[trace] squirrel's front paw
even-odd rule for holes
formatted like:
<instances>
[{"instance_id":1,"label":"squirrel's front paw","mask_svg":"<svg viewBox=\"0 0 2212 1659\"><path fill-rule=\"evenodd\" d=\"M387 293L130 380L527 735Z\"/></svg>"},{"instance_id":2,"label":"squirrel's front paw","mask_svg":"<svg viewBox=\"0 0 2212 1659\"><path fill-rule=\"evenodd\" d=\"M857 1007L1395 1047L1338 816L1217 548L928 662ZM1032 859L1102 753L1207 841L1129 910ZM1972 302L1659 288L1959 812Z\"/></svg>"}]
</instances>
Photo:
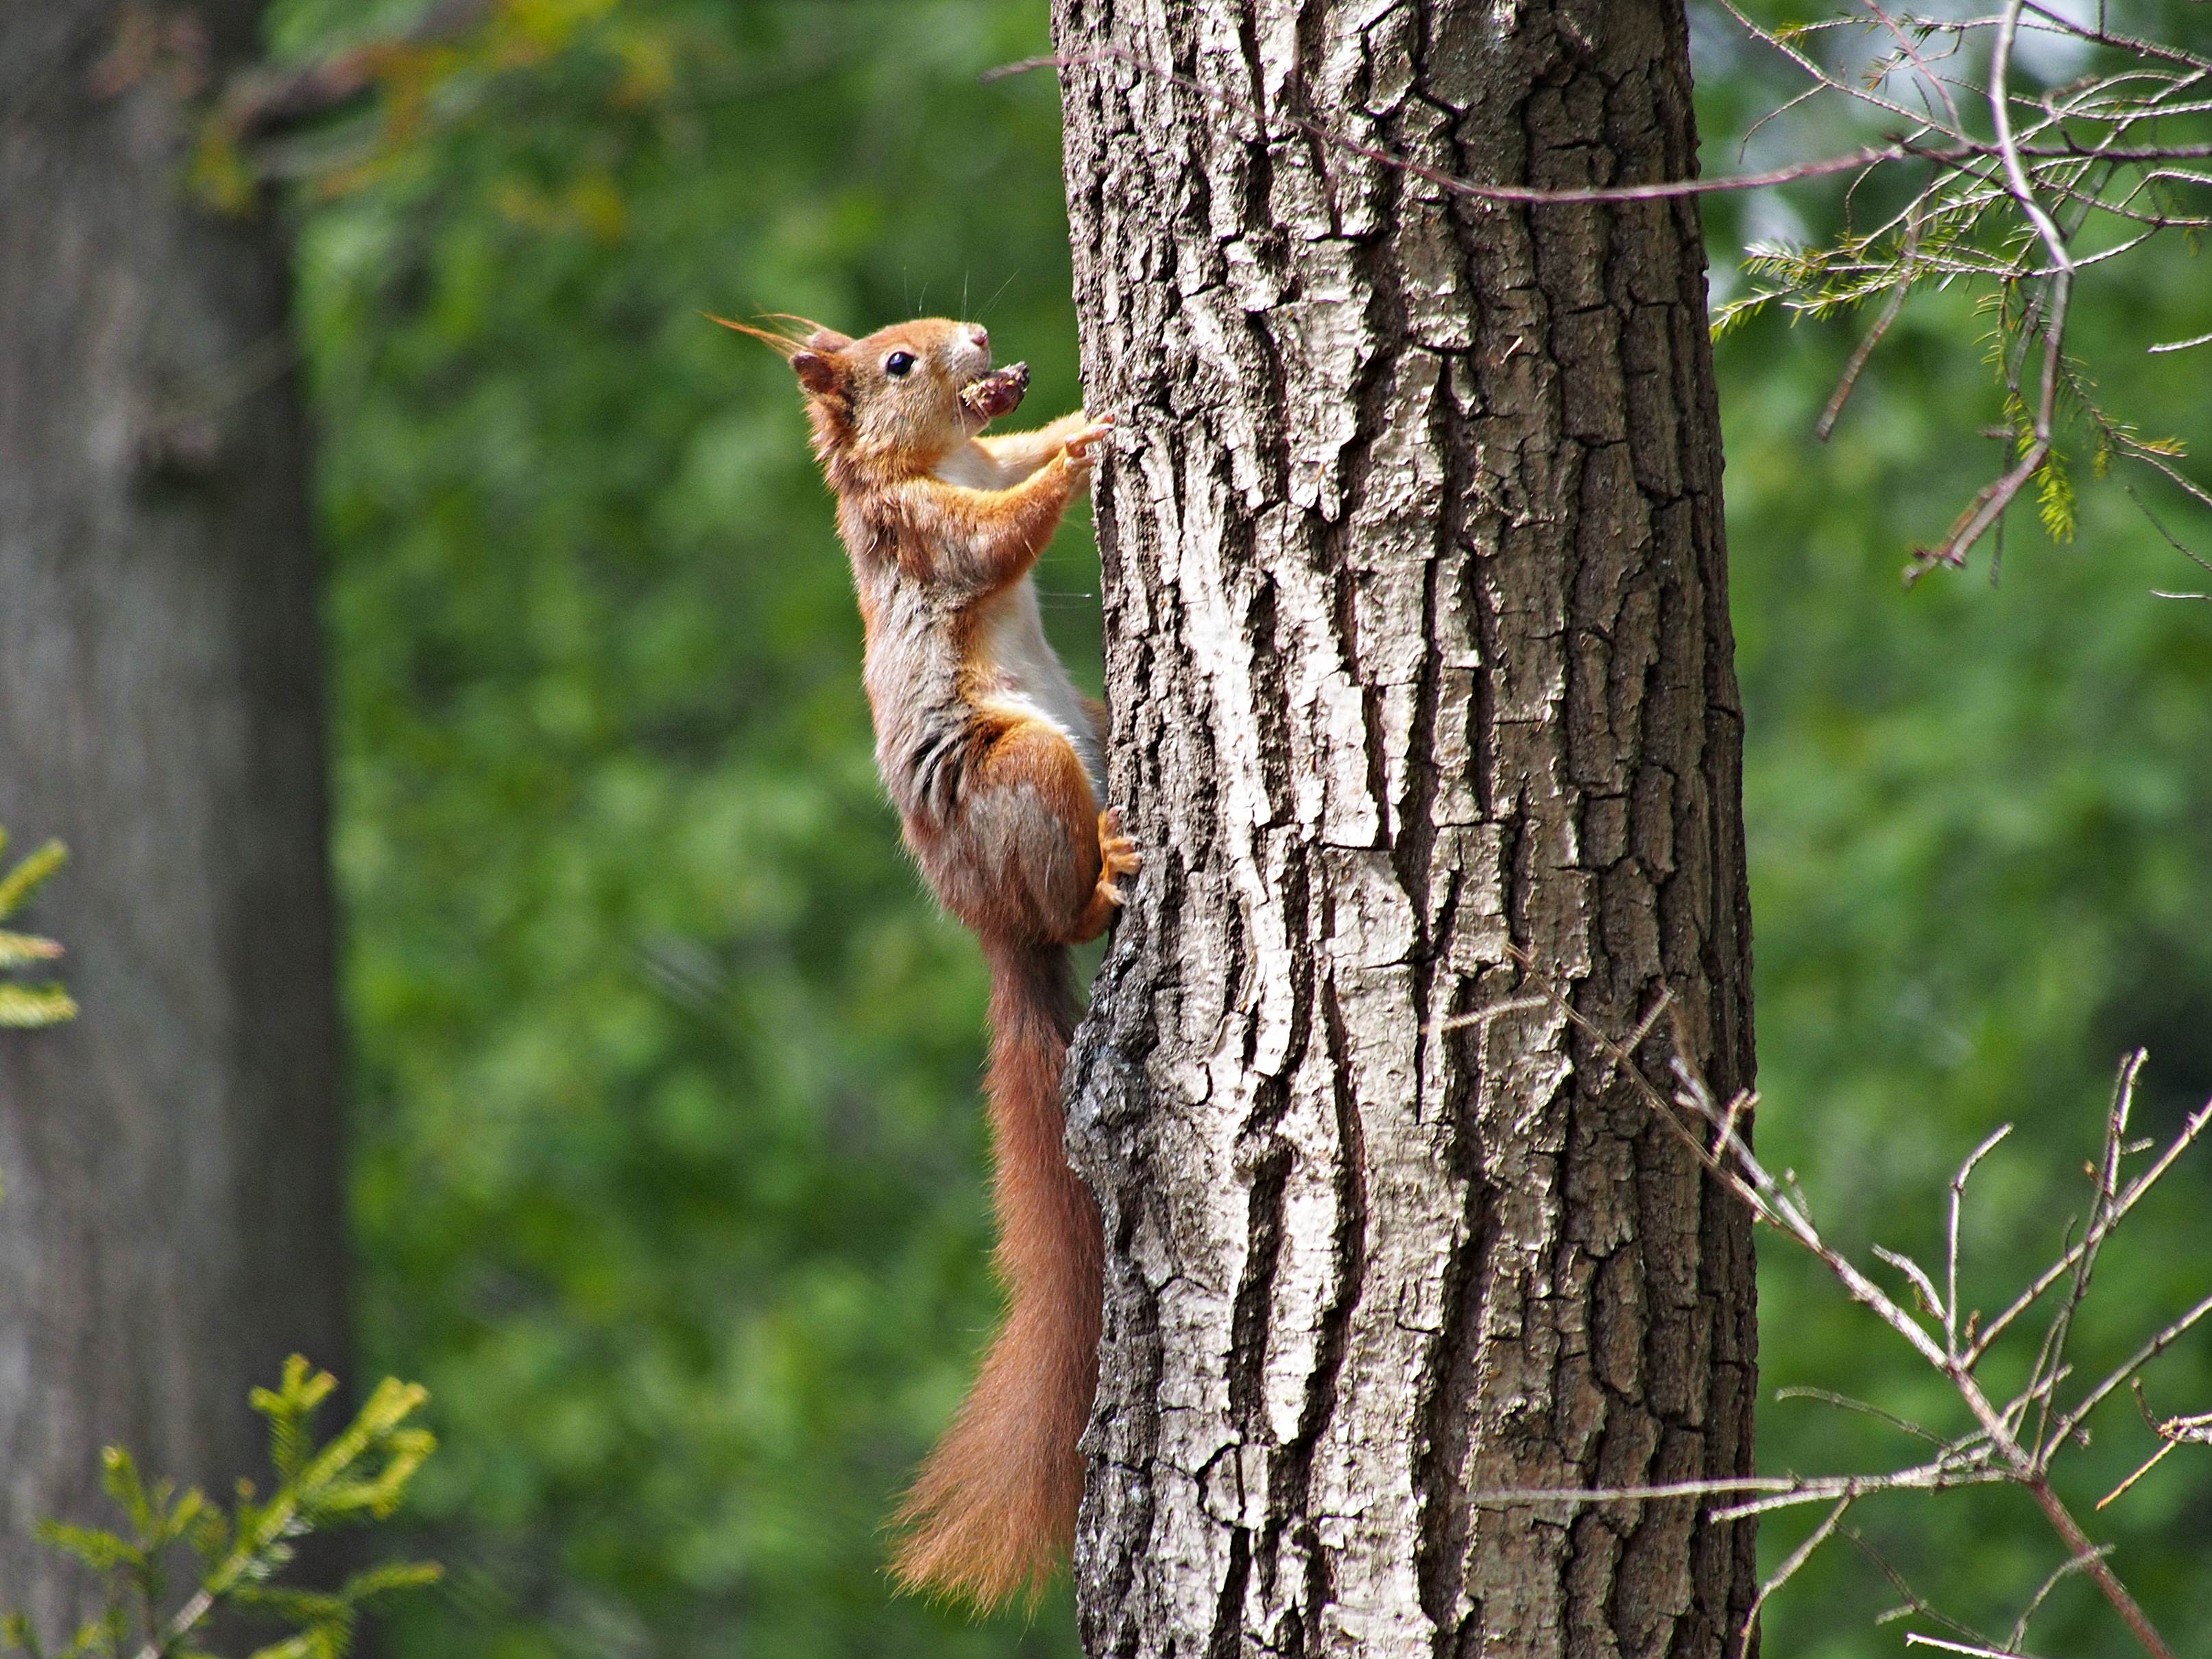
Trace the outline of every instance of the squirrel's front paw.
<instances>
[{"instance_id":1,"label":"squirrel's front paw","mask_svg":"<svg viewBox=\"0 0 2212 1659\"><path fill-rule=\"evenodd\" d=\"M1143 860L1134 842L1123 832L1118 809L1109 808L1099 814L1098 831L1101 866L1097 890L1118 907L1124 900L1118 883L1121 877L1139 873Z\"/></svg>"},{"instance_id":2,"label":"squirrel's front paw","mask_svg":"<svg viewBox=\"0 0 2212 1659\"><path fill-rule=\"evenodd\" d=\"M1091 447L1109 435L1114 425L1111 416L1107 416L1089 422L1066 438L1063 446L1064 452L1071 461L1089 464L1096 459L1089 453Z\"/></svg>"}]
</instances>

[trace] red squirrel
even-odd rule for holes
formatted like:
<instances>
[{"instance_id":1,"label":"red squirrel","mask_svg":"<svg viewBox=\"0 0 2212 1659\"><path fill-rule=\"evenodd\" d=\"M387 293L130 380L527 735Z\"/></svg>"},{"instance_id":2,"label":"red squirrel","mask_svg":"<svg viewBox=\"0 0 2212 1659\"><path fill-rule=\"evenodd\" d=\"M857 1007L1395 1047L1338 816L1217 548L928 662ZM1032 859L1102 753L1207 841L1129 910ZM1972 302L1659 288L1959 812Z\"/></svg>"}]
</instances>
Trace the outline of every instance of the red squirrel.
<instances>
[{"instance_id":1,"label":"red squirrel","mask_svg":"<svg viewBox=\"0 0 2212 1659\"><path fill-rule=\"evenodd\" d=\"M1139 859L1104 796L1103 705L1079 696L1042 633L1030 571L1071 499L1089 487L1092 448L1111 426L1076 411L1035 431L984 438L981 428L1018 405L1028 385L1025 364L994 371L984 328L938 318L897 324L858 339L792 318L790 335L726 323L778 349L797 374L851 563L865 634L865 684L873 714L878 766L915 860L943 906L976 934L991 971L989 1096L1000 1237L996 1259L1009 1305L969 1395L904 1501L893 1570L904 1588L963 1595L987 1607L1043 1585L1071 1545L1085 1472L1078 1443L1094 1398L1102 1286L1100 1221L1091 1196L1065 1160L1060 1085L1076 1007L1069 948L1103 932Z\"/></svg>"}]
</instances>

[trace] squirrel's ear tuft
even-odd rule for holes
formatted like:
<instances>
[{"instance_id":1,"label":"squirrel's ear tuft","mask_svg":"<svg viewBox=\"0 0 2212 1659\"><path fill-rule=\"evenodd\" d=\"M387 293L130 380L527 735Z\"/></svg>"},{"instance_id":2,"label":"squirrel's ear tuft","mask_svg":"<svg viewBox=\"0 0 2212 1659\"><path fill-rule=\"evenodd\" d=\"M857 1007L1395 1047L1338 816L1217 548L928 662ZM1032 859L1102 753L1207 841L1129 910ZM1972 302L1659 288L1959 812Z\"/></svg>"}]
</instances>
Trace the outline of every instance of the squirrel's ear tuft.
<instances>
[{"instance_id":1,"label":"squirrel's ear tuft","mask_svg":"<svg viewBox=\"0 0 2212 1659\"><path fill-rule=\"evenodd\" d=\"M818 350L809 349L794 352L789 359L792 367L805 390L811 394L820 395L829 392L839 380L838 367L831 357Z\"/></svg>"},{"instance_id":2,"label":"squirrel's ear tuft","mask_svg":"<svg viewBox=\"0 0 2212 1659\"><path fill-rule=\"evenodd\" d=\"M787 313L767 313L762 321L787 325L781 330L768 329L718 316L710 313L701 313L709 320L764 343L787 358L803 349L827 355L844 350L853 343L851 337L805 318Z\"/></svg>"},{"instance_id":3,"label":"squirrel's ear tuft","mask_svg":"<svg viewBox=\"0 0 2212 1659\"><path fill-rule=\"evenodd\" d=\"M845 369L836 356L854 343L849 337L804 319L777 313L765 319L798 325L811 331L802 340L794 330L781 333L706 313L710 320L763 342L789 361L804 388L811 395L824 395L840 383Z\"/></svg>"}]
</instances>

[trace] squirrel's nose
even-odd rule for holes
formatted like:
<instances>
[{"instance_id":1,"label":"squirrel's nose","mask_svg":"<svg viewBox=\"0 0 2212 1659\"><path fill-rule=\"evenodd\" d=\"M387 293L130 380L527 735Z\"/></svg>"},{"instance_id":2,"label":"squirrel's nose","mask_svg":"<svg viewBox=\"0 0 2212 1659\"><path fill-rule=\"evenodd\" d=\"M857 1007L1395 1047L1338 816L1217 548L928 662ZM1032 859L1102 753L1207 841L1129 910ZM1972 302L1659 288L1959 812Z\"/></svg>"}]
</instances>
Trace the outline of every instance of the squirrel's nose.
<instances>
[{"instance_id":1,"label":"squirrel's nose","mask_svg":"<svg viewBox=\"0 0 2212 1659\"><path fill-rule=\"evenodd\" d=\"M988 353L989 347L989 337L987 330L980 325L970 325L968 331L969 337L976 348Z\"/></svg>"}]
</instances>

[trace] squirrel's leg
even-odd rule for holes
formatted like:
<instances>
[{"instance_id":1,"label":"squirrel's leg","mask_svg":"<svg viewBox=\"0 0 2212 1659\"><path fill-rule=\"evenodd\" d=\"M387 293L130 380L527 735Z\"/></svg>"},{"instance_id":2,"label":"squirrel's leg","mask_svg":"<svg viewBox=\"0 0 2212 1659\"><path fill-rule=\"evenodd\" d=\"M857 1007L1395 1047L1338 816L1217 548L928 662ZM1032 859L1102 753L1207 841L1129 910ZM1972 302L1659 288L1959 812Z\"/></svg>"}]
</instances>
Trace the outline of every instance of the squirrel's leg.
<instances>
[{"instance_id":1,"label":"squirrel's leg","mask_svg":"<svg viewBox=\"0 0 2212 1659\"><path fill-rule=\"evenodd\" d=\"M1087 423L1064 438L1050 459L1019 482L1001 489L981 489L927 476L909 480L897 490L917 540L936 550L933 578L953 587L986 593L1018 580L1028 571L1054 533L1069 499L1089 487L1093 463L1091 449L1110 432L1110 422Z\"/></svg>"},{"instance_id":2,"label":"squirrel's leg","mask_svg":"<svg viewBox=\"0 0 2212 1659\"><path fill-rule=\"evenodd\" d=\"M1118 810L1109 807L1098 815L1097 824L1100 869L1091 893L1065 941L1080 945L1099 936L1124 901L1118 878L1138 872L1142 860L1133 841L1122 832Z\"/></svg>"},{"instance_id":3,"label":"squirrel's leg","mask_svg":"<svg viewBox=\"0 0 2212 1659\"><path fill-rule=\"evenodd\" d=\"M1118 878L1139 872L1142 860L1133 840L1122 831L1118 809L1109 808L1099 814L1097 825L1100 867L1096 886L1073 933L1073 942L1085 942L1101 934L1122 900ZM1094 730L1097 743L1103 748L1109 738L1109 712L1105 702L1085 696L1080 702Z\"/></svg>"},{"instance_id":4,"label":"squirrel's leg","mask_svg":"<svg viewBox=\"0 0 2212 1659\"><path fill-rule=\"evenodd\" d=\"M1079 409L1031 431L980 435L974 441L999 466L1005 485L1018 483L1055 457L1069 439L1093 424Z\"/></svg>"},{"instance_id":5,"label":"squirrel's leg","mask_svg":"<svg viewBox=\"0 0 2212 1659\"><path fill-rule=\"evenodd\" d=\"M957 826L928 847L917 847L937 890L957 916L981 933L1057 943L1081 943L1102 933L1121 896L1117 882L1137 868L1136 853L1111 812L1100 812L1087 769L1062 731L1047 720L1010 721L978 754L963 787L964 804Z\"/></svg>"},{"instance_id":6,"label":"squirrel's leg","mask_svg":"<svg viewBox=\"0 0 2212 1659\"><path fill-rule=\"evenodd\" d=\"M1019 579L1032 565L1055 531L1069 499L1090 477L1088 461L1071 459L1064 448L1052 461L1012 487L988 491L926 477L913 480L902 488L915 540L933 552L933 579L954 589L988 593Z\"/></svg>"}]
</instances>

